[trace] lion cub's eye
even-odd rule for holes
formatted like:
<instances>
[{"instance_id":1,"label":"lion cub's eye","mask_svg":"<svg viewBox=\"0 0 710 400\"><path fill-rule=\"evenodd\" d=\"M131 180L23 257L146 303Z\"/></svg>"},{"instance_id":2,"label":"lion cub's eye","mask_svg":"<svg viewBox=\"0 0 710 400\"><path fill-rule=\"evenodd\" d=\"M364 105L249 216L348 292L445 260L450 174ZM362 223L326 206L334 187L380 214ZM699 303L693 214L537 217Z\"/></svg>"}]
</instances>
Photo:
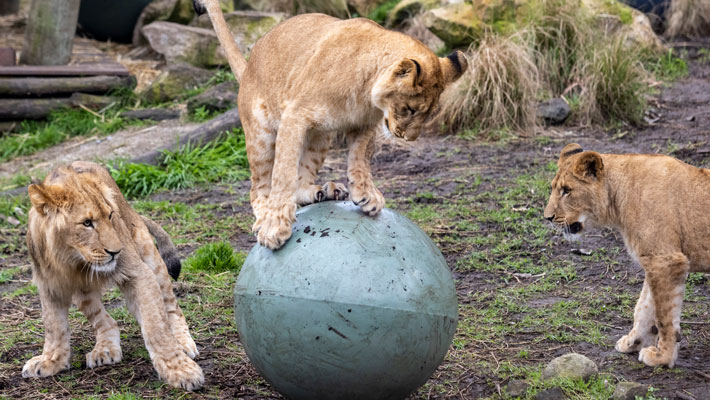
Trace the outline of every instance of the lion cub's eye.
<instances>
[{"instance_id":1,"label":"lion cub's eye","mask_svg":"<svg viewBox=\"0 0 710 400\"><path fill-rule=\"evenodd\" d=\"M82 224L86 227L93 227L93 224L91 220L90 219L86 219Z\"/></svg>"},{"instance_id":2,"label":"lion cub's eye","mask_svg":"<svg viewBox=\"0 0 710 400\"><path fill-rule=\"evenodd\" d=\"M570 188L565 186L566 187L562 187L562 194L565 195L569 194L571 191L571 189Z\"/></svg>"}]
</instances>

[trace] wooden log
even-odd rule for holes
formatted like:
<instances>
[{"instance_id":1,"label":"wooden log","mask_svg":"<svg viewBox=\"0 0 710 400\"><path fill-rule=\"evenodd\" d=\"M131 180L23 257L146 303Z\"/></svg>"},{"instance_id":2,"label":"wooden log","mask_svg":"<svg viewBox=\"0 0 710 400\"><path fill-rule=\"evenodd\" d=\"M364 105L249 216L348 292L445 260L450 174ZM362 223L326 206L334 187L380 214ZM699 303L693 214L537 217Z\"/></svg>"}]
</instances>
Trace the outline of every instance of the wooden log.
<instances>
[{"instance_id":1,"label":"wooden log","mask_svg":"<svg viewBox=\"0 0 710 400\"><path fill-rule=\"evenodd\" d=\"M69 62L72 52L73 40L77 25L80 0L32 0L20 63L35 65L63 65Z\"/></svg>"},{"instance_id":2,"label":"wooden log","mask_svg":"<svg viewBox=\"0 0 710 400\"><path fill-rule=\"evenodd\" d=\"M234 108L196 127L191 131L181 136L178 141L169 147L169 148L154 150L132 159L131 162L137 163L156 164L161 160L163 152L167 150L174 151L189 143L194 144L205 144L214 140L222 133L241 126L238 110Z\"/></svg>"},{"instance_id":3,"label":"wooden log","mask_svg":"<svg viewBox=\"0 0 710 400\"><path fill-rule=\"evenodd\" d=\"M88 93L105 93L122 87L133 88L136 82L134 78L130 76L118 77L120 76L102 76L59 78L42 78L32 77L28 78L24 77L20 78L0 78L0 97L8 96L13 97L39 96L69 94L77 92Z\"/></svg>"},{"instance_id":4,"label":"wooden log","mask_svg":"<svg viewBox=\"0 0 710 400\"><path fill-rule=\"evenodd\" d=\"M96 109L105 107L112 103L115 99L104 96L97 96L80 93L74 93L71 97L67 98L31 99L0 99L0 120L42 119L48 116L52 111L67 107L78 107L82 105L88 108L94 108Z\"/></svg>"},{"instance_id":5,"label":"wooden log","mask_svg":"<svg viewBox=\"0 0 710 400\"><path fill-rule=\"evenodd\" d=\"M114 75L125 76L129 75L129 71L123 65L116 63L110 64L82 64L70 65L48 66L12 66L0 67L0 76L85 76L108 75Z\"/></svg>"}]
</instances>

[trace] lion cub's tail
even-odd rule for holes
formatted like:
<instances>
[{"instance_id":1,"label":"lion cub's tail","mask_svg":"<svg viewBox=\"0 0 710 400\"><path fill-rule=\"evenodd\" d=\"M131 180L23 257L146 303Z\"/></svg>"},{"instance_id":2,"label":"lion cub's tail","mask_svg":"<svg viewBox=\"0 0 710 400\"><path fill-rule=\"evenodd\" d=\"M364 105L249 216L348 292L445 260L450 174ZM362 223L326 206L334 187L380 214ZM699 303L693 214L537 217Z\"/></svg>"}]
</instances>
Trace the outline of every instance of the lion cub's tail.
<instances>
[{"instance_id":1,"label":"lion cub's tail","mask_svg":"<svg viewBox=\"0 0 710 400\"><path fill-rule=\"evenodd\" d=\"M219 41L224 50L231 68L238 82L240 82L247 63L245 58L240 51L237 44L232 35L227 25L219 4L219 0L193 0L193 6L198 15L202 15L206 10L208 14Z\"/></svg>"},{"instance_id":2,"label":"lion cub's tail","mask_svg":"<svg viewBox=\"0 0 710 400\"><path fill-rule=\"evenodd\" d=\"M178 256L177 250L166 231L158 224L145 216L141 216L149 232L156 241L159 252L161 257L166 264L169 275L176 281L181 271L181 262Z\"/></svg>"}]
</instances>

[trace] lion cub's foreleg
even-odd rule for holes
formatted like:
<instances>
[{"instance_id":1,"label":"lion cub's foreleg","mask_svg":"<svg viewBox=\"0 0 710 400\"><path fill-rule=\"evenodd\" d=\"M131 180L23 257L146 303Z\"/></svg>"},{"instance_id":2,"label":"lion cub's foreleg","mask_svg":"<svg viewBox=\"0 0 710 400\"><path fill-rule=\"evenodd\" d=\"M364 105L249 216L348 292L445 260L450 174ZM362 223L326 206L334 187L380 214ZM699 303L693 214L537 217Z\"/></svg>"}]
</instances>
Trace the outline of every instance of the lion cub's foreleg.
<instances>
[{"instance_id":1,"label":"lion cub's foreleg","mask_svg":"<svg viewBox=\"0 0 710 400\"><path fill-rule=\"evenodd\" d=\"M257 233L257 239L260 244L273 250L280 248L290 237L292 233L292 225L295 220L295 212L297 208L296 193L299 187L298 173L300 160L309 123L296 112L283 114L278 129L278 134L276 138L273 169L271 175L271 187L265 207L259 211L255 208L256 219L253 230Z\"/></svg>"},{"instance_id":2,"label":"lion cub's foreleg","mask_svg":"<svg viewBox=\"0 0 710 400\"><path fill-rule=\"evenodd\" d=\"M674 253L669 255L640 257L640 261L646 272L646 277L653 301L656 315L655 319L658 330L658 342L656 346L651 346L641 349L639 356L639 360L650 366L666 365L672 368L677 358L680 338L681 337L680 322L681 310L685 287L685 282L689 272L689 261L682 253Z\"/></svg>"},{"instance_id":3,"label":"lion cub's foreleg","mask_svg":"<svg viewBox=\"0 0 710 400\"><path fill-rule=\"evenodd\" d=\"M385 205L385 198L375 186L372 178L370 162L375 150L375 130L371 129L366 131L351 133L348 138L349 143L348 166L347 174L351 198L354 203L360 206L363 212L371 216L377 215Z\"/></svg>"},{"instance_id":4,"label":"lion cub's foreleg","mask_svg":"<svg viewBox=\"0 0 710 400\"><path fill-rule=\"evenodd\" d=\"M330 146L331 136L325 132L310 131L308 134L299 167L299 187L296 193L296 202L302 206L322 201L333 200L345 200L348 196L348 192L346 188L343 184L335 182L328 182L323 185L315 185L316 177L325 159Z\"/></svg>"},{"instance_id":5,"label":"lion cub's foreleg","mask_svg":"<svg viewBox=\"0 0 710 400\"><path fill-rule=\"evenodd\" d=\"M42 316L45 333L45 340L42 354L34 357L27 361L22 370L22 377L45 377L54 375L70 367L70 332L68 320L68 311L71 301L70 297L61 299L56 293L52 293L42 284L38 284L42 311Z\"/></svg>"},{"instance_id":6,"label":"lion cub's foreleg","mask_svg":"<svg viewBox=\"0 0 710 400\"><path fill-rule=\"evenodd\" d=\"M86 361L87 367L92 368L104 365L114 364L120 362L122 358L122 353L120 345L120 333L117 323L106 311L102 303L99 290L88 292L79 291L73 295L73 302L77 307L85 316L93 328L96 336L96 343L94 349L90 352L86 354Z\"/></svg>"},{"instance_id":7,"label":"lion cub's foreleg","mask_svg":"<svg viewBox=\"0 0 710 400\"><path fill-rule=\"evenodd\" d=\"M629 333L618 340L615 347L617 351L625 353L631 353L656 344L658 334L658 330L655 324L655 307L647 279L645 279L642 290L634 310L634 322L632 330Z\"/></svg>"},{"instance_id":8,"label":"lion cub's foreleg","mask_svg":"<svg viewBox=\"0 0 710 400\"><path fill-rule=\"evenodd\" d=\"M159 285L155 276L148 266L139 260L134 260L138 266L136 275L119 286L126 296L128 308L133 313L140 325L145 344L153 364L160 377L170 385L188 390L195 390L201 388L204 382L204 377L201 369L183 350L173 335L167 319L166 310L160 291Z\"/></svg>"}]
</instances>

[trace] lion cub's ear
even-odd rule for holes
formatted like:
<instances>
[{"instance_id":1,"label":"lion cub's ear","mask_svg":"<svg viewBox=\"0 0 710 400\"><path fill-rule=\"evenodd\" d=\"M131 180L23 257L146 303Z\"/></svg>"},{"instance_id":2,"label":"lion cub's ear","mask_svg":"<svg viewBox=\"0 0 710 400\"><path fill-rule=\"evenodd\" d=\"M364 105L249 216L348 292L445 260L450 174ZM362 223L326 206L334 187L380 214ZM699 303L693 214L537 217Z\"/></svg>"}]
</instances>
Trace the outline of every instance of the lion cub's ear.
<instances>
[{"instance_id":1,"label":"lion cub's ear","mask_svg":"<svg viewBox=\"0 0 710 400\"><path fill-rule=\"evenodd\" d=\"M50 210L54 210L59 207L61 202L60 199L64 197L63 192L61 189L54 187L46 187L41 184L31 184L28 188L28 193L33 206L41 215L45 215Z\"/></svg>"},{"instance_id":2,"label":"lion cub's ear","mask_svg":"<svg viewBox=\"0 0 710 400\"><path fill-rule=\"evenodd\" d=\"M562 163L563 160L572 155L580 153L584 151L582 147L578 144L574 143L572 143L567 145L562 149L558 162L558 167L560 167Z\"/></svg>"},{"instance_id":3,"label":"lion cub's ear","mask_svg":"<svg viewBox=\"0 0 710 400\"><path fill-rule=\"evenodd\" d=\"M455 51L443 58L439 58L440 63L444 78L444 84L448 84L455 81L465 72L468 67L468 63L464 54L460 51Z\"/></svg>"},{"instance_id":4,"label":"lion cub's ear","mask_svg":"<svg viewBox=\"0 0 710 400\"><path fill-rule=\"evenodd\" d=\"M395 67L393 75L394 80L401 89L410 90L416 87L420 82L423 75L420 63L413 59L404 59Z\"/></svg>"},{"instance_id":5,"label":"lion cub's ear","mask_svg":"<svg viewBox=\"0 0 710 400\"><path fill-rule=\"evenodd\" d=\"M602 159L599 153L592 151L583 152L574 162L573 170L573 174L582 179L592 178L599 179L603 173L604 167Z\"/></svg>"}]
</instances>

